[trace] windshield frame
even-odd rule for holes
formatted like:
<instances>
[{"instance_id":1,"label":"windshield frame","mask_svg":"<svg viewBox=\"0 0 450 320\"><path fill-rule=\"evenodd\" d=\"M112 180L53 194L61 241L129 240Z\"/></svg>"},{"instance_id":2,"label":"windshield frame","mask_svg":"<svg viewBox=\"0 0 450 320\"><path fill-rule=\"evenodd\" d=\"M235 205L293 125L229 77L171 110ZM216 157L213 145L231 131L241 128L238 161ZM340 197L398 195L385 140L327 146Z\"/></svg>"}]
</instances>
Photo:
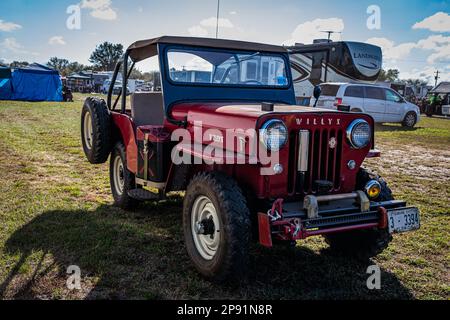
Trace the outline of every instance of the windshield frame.
<instances>
[{"instance_id":1,"label":"windshield frame","mask_svg":"<svg viewBox=\"0 0 450 320\"><path fill-rule=\"evenodd\" d=\"M167 82L175 86L204 87L227 88L240 88L251 89L274 90L289 90L292 84L292 77L290 71L290 62L285 54L275 52L253 51L233 49L221 49L206 47L175 45L167 45L162 52L162 57L165 67L163 71ZM257 53L263 56L272 56L277 57L283 60L285 67L286 84L278 86L270 85L259 85L232 83L231 84L225 83L215 83L193 82L188 82L174 81L170 75L170 66L168 56L170 50L182 52L185 51L205 51L221 53L252 55Z\"/></svg>"}]
</instances>

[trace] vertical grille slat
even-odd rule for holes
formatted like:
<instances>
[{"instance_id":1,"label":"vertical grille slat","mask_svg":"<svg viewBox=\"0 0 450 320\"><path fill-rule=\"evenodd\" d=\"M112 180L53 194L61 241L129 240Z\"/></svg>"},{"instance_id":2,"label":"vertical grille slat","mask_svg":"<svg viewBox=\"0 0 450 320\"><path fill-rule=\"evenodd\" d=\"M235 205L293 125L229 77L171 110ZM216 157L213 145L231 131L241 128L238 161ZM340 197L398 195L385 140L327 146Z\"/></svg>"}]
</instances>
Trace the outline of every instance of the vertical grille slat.
<instances>
[{"instance_id":1,"label":"vertical grille slat","mask_svg":"<svg viewBox=\"0 0 450 320\"><path fill-rule=\"evenodd\" d=\"M322 145L323 139L323 132L320 132L319 130L315 131L317 132L319 137L318 140L318 154L317 159L318 157L317 166L317 174L318 180L320 180L321 174L322 165L321 158L322 160L323 147L323 143Z\"/></svg>"},{"instance_id":2,"label":"vertical grille slat","mask_svg":"<svg viewBox=\"0 0 450 320\"><path fill-rule=\"evenodd\" d=\"M330 149L328 143L330 140L332 136L332 130L331 130L327 132L326 147L325 167L325 171L324 178L327 180L329 180L329 163L330 165L329 159Z\"/></svg>"}]
</instances>

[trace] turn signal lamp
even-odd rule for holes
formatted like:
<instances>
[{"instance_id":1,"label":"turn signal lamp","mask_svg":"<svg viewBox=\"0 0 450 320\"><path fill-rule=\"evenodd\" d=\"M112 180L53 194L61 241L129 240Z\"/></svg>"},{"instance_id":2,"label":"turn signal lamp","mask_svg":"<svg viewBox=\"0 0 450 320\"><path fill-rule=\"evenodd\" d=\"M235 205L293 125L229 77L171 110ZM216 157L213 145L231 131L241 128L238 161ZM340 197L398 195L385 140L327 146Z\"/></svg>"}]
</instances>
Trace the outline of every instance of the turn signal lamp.
<instances>
[{"instance_id":1,"label":"turn signal lamp","mask_svg":"<svg viewBox=\"0 0 450 320\"><path fill-rule=\"evenodd\" d=\"M365 191L367 195L370 199L375 199L380 195L381 191L381 186L379 182L375 180L372 180L368 182L365 187Z\"/></svg>"}]
</instances>

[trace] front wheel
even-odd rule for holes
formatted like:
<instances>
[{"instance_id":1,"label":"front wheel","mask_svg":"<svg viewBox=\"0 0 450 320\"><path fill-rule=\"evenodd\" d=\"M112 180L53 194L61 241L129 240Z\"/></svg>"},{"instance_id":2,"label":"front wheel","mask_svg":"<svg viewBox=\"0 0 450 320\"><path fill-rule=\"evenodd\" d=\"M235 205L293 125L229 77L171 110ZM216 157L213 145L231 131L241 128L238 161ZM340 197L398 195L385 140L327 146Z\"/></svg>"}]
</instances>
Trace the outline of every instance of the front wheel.
<instances>
[{"instance_id":1,"label":"front wheel","mask_svg":"<svg viewBox=\"0 0 450 320\"><path fill-rule=\"evenodd\" d=\"M184 201L183 216L183 226L187 251L197 270L207 279L220 282L227 280L236 280L245 275L248 261L250 237L251 236L250 215L245 198L234 180L220 173L200 173L193 178L187 189Z\"/></svg>"},{"instance_id":2,"label":"front wheel","mask_svg":"<svg viewBox=\"0 0 450 320\"><path fill-rule=\"evenodd\" d=\"M125 148L122 142L118 142L115 146L111 155L110 162L110 183L115 205L121 208L126 210L134 208L139 202L128 195L128 192L134 189L136 189L135 178L134 174L127 169L127 164L126 153Z\"/></svg>"},{"instance_id":3,"label":"front wheel","mask_svg":"<svg viewBox=\"0 0 450 320\"><path fill-rule=\"evenodd\" d=\"M417 117L415 112L408 112L405 116L404 120L403 120L402 124L404 127L413 128L417 121Z\"/></svg>"}]
</instances>

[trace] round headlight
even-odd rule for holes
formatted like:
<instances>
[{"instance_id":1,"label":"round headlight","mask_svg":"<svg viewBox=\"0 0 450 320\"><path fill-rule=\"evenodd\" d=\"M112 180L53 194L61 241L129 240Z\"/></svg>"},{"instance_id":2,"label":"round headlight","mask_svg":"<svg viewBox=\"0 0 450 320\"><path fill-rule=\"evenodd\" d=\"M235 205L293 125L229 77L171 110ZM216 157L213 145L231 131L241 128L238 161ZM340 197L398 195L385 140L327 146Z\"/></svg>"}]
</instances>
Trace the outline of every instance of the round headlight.
<instances>
[{"instance_id":1,"label":"round headlight","mask_svg":"<svg viewBox=\"0 0 450 320\"><path fill-rule=\"evenodd\" d=\"M347 129L347 136L348 140L352 147L357 149L361 149L365 147L370 143L371 139L371 129L369 124L365 120L360 119L353 121Z\"/></svg>"},{"instance_id":2,"label":"round headlight","mask_svg":"<svg viewBox=\"0 0 450 320\"><path fill-rule=\"evenodd\" d=\"M288 131L283 121L273 119L268 121L261 127L260 132L260 140L268 150L273 151L277 151L284 147L287 142L288 136Z\"/></svg>"}]
</instances>

